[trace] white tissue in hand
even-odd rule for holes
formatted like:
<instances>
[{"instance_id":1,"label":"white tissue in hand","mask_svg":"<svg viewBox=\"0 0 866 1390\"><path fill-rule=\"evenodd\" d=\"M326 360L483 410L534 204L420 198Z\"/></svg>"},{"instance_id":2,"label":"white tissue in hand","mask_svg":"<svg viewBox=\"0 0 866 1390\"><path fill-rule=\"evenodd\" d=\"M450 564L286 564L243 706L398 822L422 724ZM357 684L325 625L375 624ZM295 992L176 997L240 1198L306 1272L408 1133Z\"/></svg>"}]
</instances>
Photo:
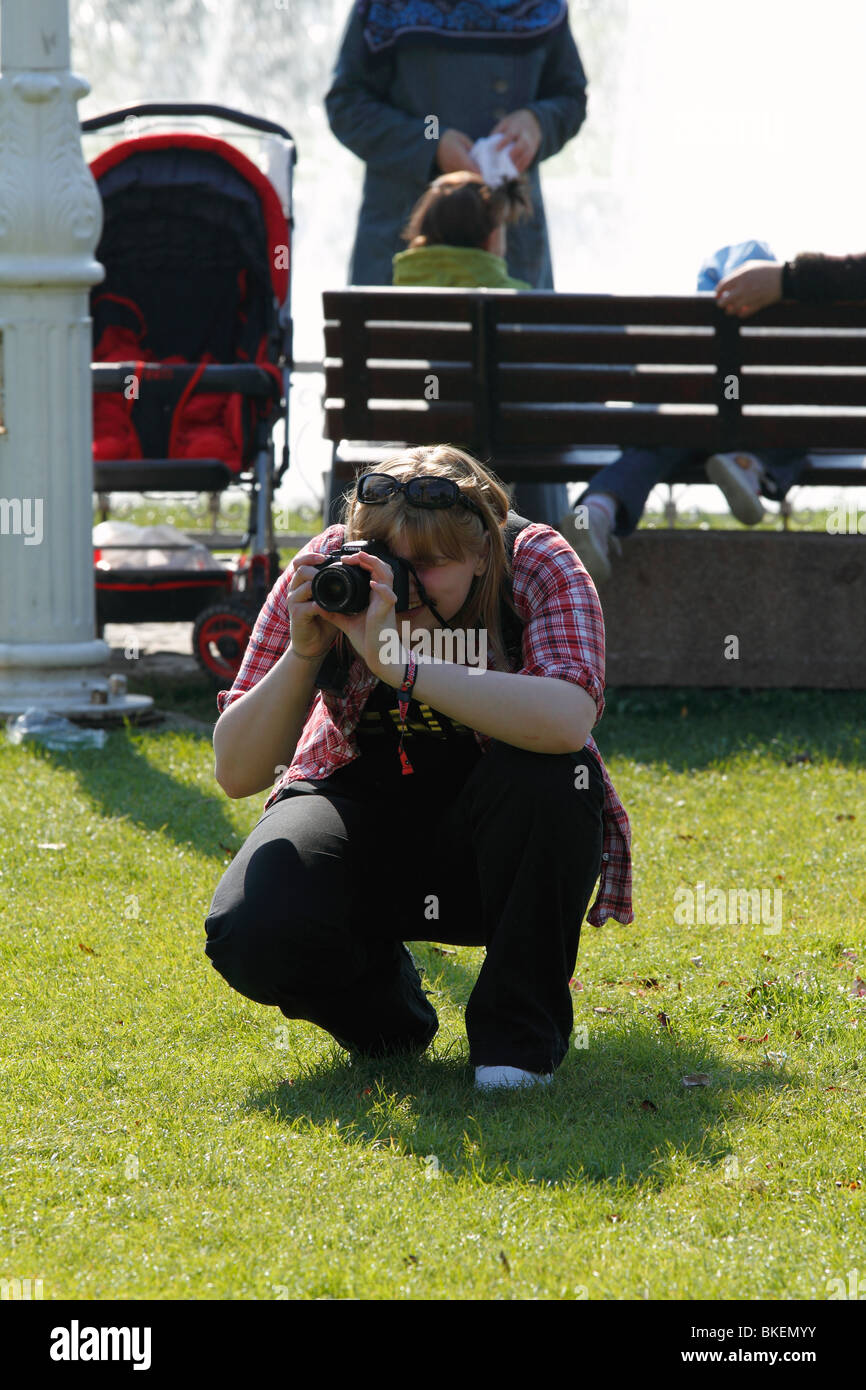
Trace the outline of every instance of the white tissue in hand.
<instances>
[{"instance_id":1,"label":"white tissue in hand","mask_svg":"<svg viewBox=\"0 0 866 1390\"><path fill-rule=\"evenodd\" d=\"M513 163L509 152L514 141L498 150L496 146L501 138L501 133L478 139L474 144L470 152L472 157L478 165L482 176L489 187L494 188L507 181L518 177L518 172Z\"/></svg>"}]
</instances>

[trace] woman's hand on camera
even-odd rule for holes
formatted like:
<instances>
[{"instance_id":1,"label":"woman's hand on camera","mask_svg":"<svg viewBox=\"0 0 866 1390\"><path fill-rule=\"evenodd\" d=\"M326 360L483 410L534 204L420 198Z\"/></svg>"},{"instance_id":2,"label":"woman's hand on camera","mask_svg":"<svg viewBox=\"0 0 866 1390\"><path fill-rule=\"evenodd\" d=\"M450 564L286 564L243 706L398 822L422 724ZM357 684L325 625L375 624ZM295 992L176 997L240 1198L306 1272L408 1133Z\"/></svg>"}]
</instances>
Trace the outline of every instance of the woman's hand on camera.
<instances>
[{"instance_id":1,"label":"woman's hand on camera","mask_svg":"<svg viewBox=\"0 0 866 1390\"><path fill-rule=\"evenodd\" d=\"M357 653L376 676L387 683L400 685L406 660L395 663L384 660L396 644L396 595L393 589L393 573L390 567L378 557L365 552L359 552L355 555L345 557L342 562L347 565L359 565L370 574L370 599L368 607L358 614L332 613L328 615L335 626L344 632Z\"/></svg>"},{"instance_id":2,"label":"woman's hand on camera","mask_svg":"<svg viewBox=\"0 0 866 1390\"><path fill-rule=\"evenodd\" d=\"M331 619L311 598L312 581L324 556L315 551L303 551L294 557L294 570L287 596L287 605L291 626L291 650L300 658L311 661L323 658L336 639L337 630Z\"/></svg>"}]
</instances>

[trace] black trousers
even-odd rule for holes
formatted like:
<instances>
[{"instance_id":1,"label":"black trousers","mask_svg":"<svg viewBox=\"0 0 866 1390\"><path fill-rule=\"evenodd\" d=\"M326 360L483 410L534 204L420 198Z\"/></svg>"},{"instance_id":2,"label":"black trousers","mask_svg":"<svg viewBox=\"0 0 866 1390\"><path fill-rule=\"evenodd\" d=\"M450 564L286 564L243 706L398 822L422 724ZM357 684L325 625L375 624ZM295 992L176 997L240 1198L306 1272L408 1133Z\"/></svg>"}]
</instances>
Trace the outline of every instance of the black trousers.
<instances>
[{"instance_id":1,"label":"black trousers","mask_svg":"<svg viewBox=\"0 0 866 1390\"><path fill-rule=\"evenodd\" d=\"M372 1055L427 1046L439 1023L402 942L421 940L486 947L486 956L465 1011L471 1065L506 1064L542 1073L556 1069L567 1052L574 1019L569 982L574 970L581 926L601 864L604 786L598 762L588 750L564 755L538 754L493 741L458 787L442 777L403 777L389 789L354 788L339 777L292 785L262 816L216 888L206 924L206 955L231 986L252 1000L278 1007L287 1018L306 1019L329 1031L342 1045Z\"/></svg>"}]
</instances>

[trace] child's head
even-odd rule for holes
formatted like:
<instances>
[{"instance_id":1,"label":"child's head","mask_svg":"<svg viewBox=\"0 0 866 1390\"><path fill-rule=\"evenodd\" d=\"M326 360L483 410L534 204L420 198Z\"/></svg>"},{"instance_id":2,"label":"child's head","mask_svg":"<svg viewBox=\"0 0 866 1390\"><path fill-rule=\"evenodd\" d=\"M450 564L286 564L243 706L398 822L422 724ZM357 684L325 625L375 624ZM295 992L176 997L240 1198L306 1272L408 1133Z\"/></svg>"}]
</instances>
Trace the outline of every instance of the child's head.
<instances>
[{"instance_id":1,"label":"child's head","mask_svg":"<svg viewBox=\"0 0 866 1390\"><path fill-rule=\"evenodd\" d=\"M497 250L498 255L504 253L504 229L506 225L517 222L531 214L531 202L526 183L522 178L511 180L492 190L478 174L466 170L442 175L431 184L416 204L402 236L411 248L436 244Z\"/></svg>"}]
</instances>

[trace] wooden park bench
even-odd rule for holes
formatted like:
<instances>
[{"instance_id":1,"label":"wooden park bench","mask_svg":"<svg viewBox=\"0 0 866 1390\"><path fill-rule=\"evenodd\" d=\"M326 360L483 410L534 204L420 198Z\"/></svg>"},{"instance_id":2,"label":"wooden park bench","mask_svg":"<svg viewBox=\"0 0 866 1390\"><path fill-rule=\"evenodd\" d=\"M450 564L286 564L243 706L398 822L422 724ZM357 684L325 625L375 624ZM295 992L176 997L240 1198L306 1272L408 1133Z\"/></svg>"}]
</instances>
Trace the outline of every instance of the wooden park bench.
<instances>
[{"instance_id":1,"label":"wooden park bench","mask_svg":"<svg viewBox=\"0 0 866 1390\"><path fill-rule=\"evenodd\" d=\"M425 288L358 288L325 292L325 436L334 443L328 517L360 468L403 446L447 442L467 448L507 481L585 481L622 447L668 445L713 452L793 447L810 455L798 485L866 485L866 303L779 304L741 322L720 312L713 295L629 296ZM803 564L791 546L767 550L775 542L835 541L824 562L841 573L835 611L841 622L853 617L846 606L865 577L859 536L768 535L743 531L722 533L667 532L669 539L699 558L674 557L667 581L660 574L659 532L640 532L627 543L602 594L608 631L608 666L622 683L866 685L866 643L859 639L857 656L841 654L835 676L815 671L820 662L785 662L788 646L808 646L811 619L792 590ZM704 663L688 645L666 665L650 622L644 647L635 637L633 616L659 602L670 640L686 562L707 581L708 600L724 606L719 621L736 635L748 585L731 588L729 599L719 597L719 570L749 570L753 583L773 588L776 641L762 627L750 640L763 646L763 660L718 663L713 647ZM689 613L707 615L693 572L687 587L690 607L679 619L683 630ZM672 477L672 482L707 482L700 463ZM826 613L813 604L815 633L827 635ZM757 563L759 551L771 558L765 574ZM780 588L792 596L787 608L777 602ZM792 617L789 632L779 620L780 610Z\"/></svg>"},{"instance_id":2,"label":"wooden park bench","mask_svg":"<svg viewBox=\"0 0 866 1390\"><path fill-rule=\"evenodd\" d=\"M849 456L866 450L866 304L805 305L785 302L742 322L720 312L711 294L656 297L480 290L355 288L324 293L326 369L325 435L335 444L331 503L353 477L358 465L396 446L444 442L459 444L489 463L504 480L587 481L599 467L598 448L672 445L712 452L794 446L813 456L800 484L866 485L863 461ZM674 483L707 481L699 465L674 476Z\"/></svg>"}]
</instances>

